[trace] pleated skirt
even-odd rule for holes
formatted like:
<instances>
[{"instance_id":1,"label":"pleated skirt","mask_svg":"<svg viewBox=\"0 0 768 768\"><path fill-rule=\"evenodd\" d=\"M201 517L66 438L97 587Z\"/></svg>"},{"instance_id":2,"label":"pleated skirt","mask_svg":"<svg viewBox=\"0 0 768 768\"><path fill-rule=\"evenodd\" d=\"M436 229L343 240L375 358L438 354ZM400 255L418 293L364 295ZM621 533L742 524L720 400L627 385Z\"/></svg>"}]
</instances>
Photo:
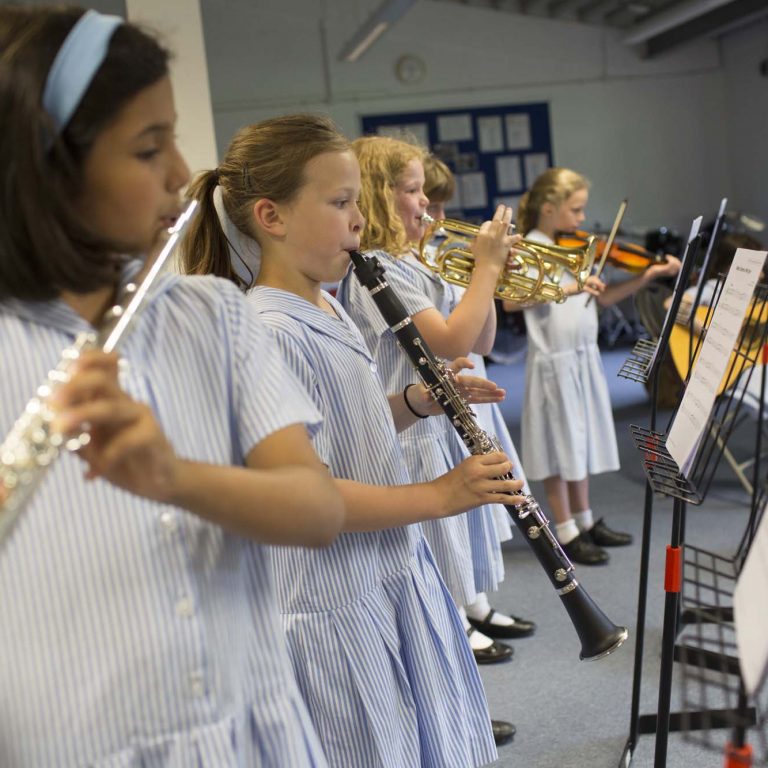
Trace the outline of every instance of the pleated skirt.
<instances>
[{"instance_id":1,"label":"pleated skirt","mask_svg":"<svg viewBox=\"0 0 768 768\"><path fill-rule=\"evenodd\" d=\"M328 765L304 704L292 682L286 691L267 693L256 702L245 706L239 714L225 717L216 722L203 724L182 733L168 735L150 740L144 739L121 751L87 763L94 768L254 768L324 768Z\"/></svg>"},{"instance_id":2,"label":"pleated skirt","mask_svg":"<svg viewBox=\"0 0 768 768\"><path fill-rule=\"evenodd\" d=\"M409 765L436 768L485 765L497 759L482 683L459 618L425 541L421 540L411 561L353 602L324 612L284 614L283 621L296 678L330 765L335 768L402 768Z\"/></svg>"},{"instance_id":3,"label":"pleated skirt","mask_svg":"<svg viewBox=\"0 0 768 768\"><path fill-rule=\"evenodd\" d=\"M504 577L504 566L500 548L501 540L496 519L498 505L484 505L459 515L423 523L422 527L440 572L457 605L465 605L474 602L477 593L496 590ZM463 461L468 455L456 432L445 420L445 429L428 435L400 433L400 440L412 482L429 482L451 470Z\"/></svg>"},{"instance_id":4,"label":"pleated skirt","mask_svg":"<svg viewBox=\"0 0 768 768\"><path fill-rule=\"evenodd\" d=\"M583 347L550 354L529 354L526 370L525 400L522 416L522 456L528 477L533 481L557 475L566 480L581 480L589 475L618 470L619 459L609 393L599 349L595 343Z\"/></svg>"}]
</instances>

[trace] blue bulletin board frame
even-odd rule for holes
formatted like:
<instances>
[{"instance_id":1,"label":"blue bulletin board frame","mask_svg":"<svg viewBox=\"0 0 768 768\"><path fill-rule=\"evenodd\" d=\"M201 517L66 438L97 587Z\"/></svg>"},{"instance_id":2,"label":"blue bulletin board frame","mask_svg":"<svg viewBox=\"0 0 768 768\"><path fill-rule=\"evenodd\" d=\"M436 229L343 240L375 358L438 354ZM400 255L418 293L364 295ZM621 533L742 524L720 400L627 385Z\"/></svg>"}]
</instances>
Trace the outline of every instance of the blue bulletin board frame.
<instances>
[{"instance_id":1,"label":"blue bulletin board frame","mask_svg":"<svg viewBox=\"0 0 768 768\"><path fill-rule=\"evenodd\" d=\"M519 198L540 173L553 165L548 102L537 103L361 116L362 133L366 135L386 135L398 137L405 133L417 139L448 165L457 177L457 192L446 208L452 215L471 222L479 222L491 217L496 205L504 203L517 210Z\"/></svg>"}]
</instances>

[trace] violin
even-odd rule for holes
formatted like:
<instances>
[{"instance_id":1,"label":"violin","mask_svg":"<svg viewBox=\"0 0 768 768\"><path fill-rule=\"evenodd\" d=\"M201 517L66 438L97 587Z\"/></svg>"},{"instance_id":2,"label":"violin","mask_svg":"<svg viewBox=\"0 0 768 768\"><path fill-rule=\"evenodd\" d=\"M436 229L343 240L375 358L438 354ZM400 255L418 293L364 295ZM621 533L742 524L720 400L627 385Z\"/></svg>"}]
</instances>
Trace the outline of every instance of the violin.
<instances>
[{"instance_id":1,"label":"violin","mask_svg":"<svg viewBox=\"0 0 768 768\"><path fill-rule=\"evenodd\" d=\"M663 264L667 261L666 256L653 253L637 245L614 240L607 257L606 261L611 264L632 274L640 274L654 264ZM578 230L572 233L560 233L557 238L557 244L562 246L575 248L582 247L586 244L589 234ZM598 237L596 241L596 248L595 261L599 262L602 258L607 239L606 237Z\"/></svg>"}]
</instances>

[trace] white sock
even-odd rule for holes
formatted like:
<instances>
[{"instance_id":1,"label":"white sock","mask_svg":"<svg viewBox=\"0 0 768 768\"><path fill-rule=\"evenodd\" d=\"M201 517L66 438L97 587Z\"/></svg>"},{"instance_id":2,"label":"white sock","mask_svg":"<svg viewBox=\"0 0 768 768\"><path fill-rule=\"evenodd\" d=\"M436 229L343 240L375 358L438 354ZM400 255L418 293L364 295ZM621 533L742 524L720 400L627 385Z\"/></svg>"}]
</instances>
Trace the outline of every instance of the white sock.
<instances>
[{"instance_id":1,"label":"white sock","mask_svg":"<svg viewBox=\"0 0 768 768\"><path fill-rule=\"evenodd\" d=\"M591 508L580 512L575 513L573 517L580 531L590 531L594 525L593 514Z\"/></svg>"},{"instance_id":2,"label":"white sock","mask_svg":"<svg viewBox=\"0 0 768 768\"><path fill-rule=\"evenodd\" d=\"M484 650L490 647L494 641L477 630L473 630L469 636L469 642L472 650ZM467 619L467 615L464 607L459 607L458 610L465 632L469 631L472 627Z\"/></svg>"},{"instance_id":3,"label":"white sock","mask_svg":"<svg viewBox=\"0 0 768 768\"><path fill-rule=\"evenodd\" d=\"M580 532L576 522L574 519L569 519L568 521L556 524L555 527L557 537L561 544L567 544L569 543L578 537Z\"/></svg>"},{"instance_id":4,"label":"white sock","mask_svg":"<svg viewBox=\"0 0 768 768\"><path fill-rule=\"evenodd\" d=\"M474 602L465 606L466 615L478 621L483 621L491 609L486 593L482 592L478 592Z\"/></svg>"},{"instance_id":5,"label":"white sock","mask_svg":"<svg viewBox=\"0 0 768 768\"><path fill-rule=\"evenodd\" d=\"M478 621L484 621L492 609L486 593L481 592L477 594L475 602L466 606L466 614L470 617ZM490 623L499 626L509 626L514 624L514 620L504 614L494 610Z\"/></svg>"}]
</instances>

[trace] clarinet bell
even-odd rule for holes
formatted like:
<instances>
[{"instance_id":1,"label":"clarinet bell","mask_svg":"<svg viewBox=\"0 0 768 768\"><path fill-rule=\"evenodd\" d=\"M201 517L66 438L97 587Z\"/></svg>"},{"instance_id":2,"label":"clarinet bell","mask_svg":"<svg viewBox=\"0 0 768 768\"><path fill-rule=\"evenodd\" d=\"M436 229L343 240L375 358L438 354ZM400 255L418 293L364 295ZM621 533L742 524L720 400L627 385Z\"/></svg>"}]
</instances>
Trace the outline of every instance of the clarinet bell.
<instances>
[{"instance_id":1,"label":"clarinet bell","mask_svg":"<svg viewBox=\"0 0 768 768\"><path fill-rule=\"evenodd\" d=\"M621 646L628 637L628 631L626 627L615 625L603 612L579 584L575 589L561 596L564 605L570 617L582 645L580 653L580 660L587 661L595 661L608 655Z\"/></svg>"}]
</instances>

